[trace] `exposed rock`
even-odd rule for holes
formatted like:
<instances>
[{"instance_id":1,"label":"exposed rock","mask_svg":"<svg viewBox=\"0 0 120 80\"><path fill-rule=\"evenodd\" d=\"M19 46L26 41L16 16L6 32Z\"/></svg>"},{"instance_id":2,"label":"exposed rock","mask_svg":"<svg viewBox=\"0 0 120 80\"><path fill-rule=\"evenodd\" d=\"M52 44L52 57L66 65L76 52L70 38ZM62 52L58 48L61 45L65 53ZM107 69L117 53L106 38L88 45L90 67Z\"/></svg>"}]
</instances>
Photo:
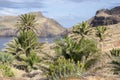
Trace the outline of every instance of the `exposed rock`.
<instances>
[{"instance_id":1,"label":"exposed rock","mask_svg":"<svg viewBox=\"0 0 120 80\"><path fill-rule=\"evenodd\" d=\"M26 80L26 79L13 77L11 78L0 78L0 80Z\"/></svg>"},{"instance_id":2,"label":"exposed rock","mask_svg":"<svg viewBox=\"0 0 120 80\"><path fill-rule=\"evenodd\" d=\"M109 77L105 78L107 77L97 76L85 76L87 77L77 78L72 77L65 79L60 79L63 80L118 80L112 77Z\"/></svg>"},{"instance_id":3,"label":"exposed rock","mask_svg":"<svg viewBox=\"0 0 120 80\"><path fill-rule=\"evenodd\" d=\"M43 74L42 76L42 72L39 70L33 70L33 71L29 73L23 74L23 77L28 80L45 80L46 78Z\"/></svg>"},{"instance_id":4,"label":"exposed rock","mask_svg":"<svg viewBox=\"0 0 120 80\"><path fill-rule=\"evenodd\" d=\"M109 25L116 24L120 22L120 6L113 8L109 10L110 9L102 9L97 11L95 16L88 21L89 22L91 26L96 27L96 26Z\"/></svg>"},{"instance_id":5,"label":"exposed rock","mask_svg":"<svg viewBox=\"0 0 120 80\"><path fill-rule=\"evenodd\" d=\"M59 23L54 20L53 19L44 17L41 12L31 12L35 15L36 15L37 24L36 28L37 30L38 36L43 37L49 37L54 36L61 35L62 32L64 32L65 28L62 27ZM19 18L18 16L0 16L0 32L1 30L0 36L15 36L16 34L16 29L17 31L16 27L17 28L16 24Z\"/></svg>"}]
</instances>

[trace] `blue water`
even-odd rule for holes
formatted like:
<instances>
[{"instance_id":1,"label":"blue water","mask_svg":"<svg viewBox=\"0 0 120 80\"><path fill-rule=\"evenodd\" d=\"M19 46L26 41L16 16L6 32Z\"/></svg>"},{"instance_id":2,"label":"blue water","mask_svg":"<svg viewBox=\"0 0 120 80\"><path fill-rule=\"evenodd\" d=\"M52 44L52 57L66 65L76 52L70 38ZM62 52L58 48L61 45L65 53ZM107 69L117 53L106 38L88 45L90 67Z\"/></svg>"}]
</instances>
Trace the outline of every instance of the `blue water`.
<instances>
[{"instance_id":1,"label":"blue water","mask_svg":"<svg viewBox=\"0 0 120 80\"><path fill-rule=\"evenodd\" d=\"M9 42L11 40L12 40L13 37L0 37L0 50L4 48L5 48L5 44ZM54 40L59 38L60 40L60 37L51 37L49 38L39 38L39 42L45 42L52 43Z\"/></svg>"}]
</instances>

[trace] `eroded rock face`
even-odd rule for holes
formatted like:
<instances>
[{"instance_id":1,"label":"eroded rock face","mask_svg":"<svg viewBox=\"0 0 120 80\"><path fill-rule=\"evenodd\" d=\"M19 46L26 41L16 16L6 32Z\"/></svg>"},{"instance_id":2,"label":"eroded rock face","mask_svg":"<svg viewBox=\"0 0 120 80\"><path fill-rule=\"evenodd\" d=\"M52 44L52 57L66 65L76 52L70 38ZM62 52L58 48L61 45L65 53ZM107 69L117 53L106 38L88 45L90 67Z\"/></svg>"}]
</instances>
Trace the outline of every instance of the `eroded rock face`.
<instances>
[{"instance_id":1,"label":"eroded rock face","mask_svg":"<svg viewBox=\"0 0 120 80\"><path fill-rule=\"evenodd\" d=\"M90 25L94 27L98 26L109 25L116 24L120 22L120 6L113 8L109 10L110 9L105 9L99 10L97 11L95 16L91 19L90 24Z\"/></svg>"}]
</instances>

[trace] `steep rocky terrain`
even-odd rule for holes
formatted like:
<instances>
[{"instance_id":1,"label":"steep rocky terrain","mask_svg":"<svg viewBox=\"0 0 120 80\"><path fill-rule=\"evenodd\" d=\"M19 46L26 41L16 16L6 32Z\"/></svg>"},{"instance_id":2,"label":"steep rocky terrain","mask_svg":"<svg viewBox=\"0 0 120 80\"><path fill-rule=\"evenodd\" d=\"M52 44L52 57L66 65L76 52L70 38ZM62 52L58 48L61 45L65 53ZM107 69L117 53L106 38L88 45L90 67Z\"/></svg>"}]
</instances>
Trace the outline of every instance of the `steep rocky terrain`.
<instances>
[{"instance_id":1,"label":"steep rocky terrain","mask_svg":"<svg viewBox=\"0 0 120 80\"><path fill-rule=\"evenodd\" d=\"M64 33L65 28L62 27L59 23L54 20L53 19L44 17L41 12L34 12L32 13L36 15L37 25L36 27L37 29L38 36L42 37L46 37L47 36L48 37L60 35L63 31ZM17 16L0 16L0 36L12 36L16 35L16 31L17 25L16 27L17 20L20 18Z\"/></svg>"},{"instance_id":2,"label":"steep rocky terrain","mask_svg":"<svg viewBox=\"0 0 120 80\"><path fill-rule=\"evenodd\" d=\"M113 8L109 10L110 9L102 9L97 11L95 16L89 20L89 22L91 25L91 26L95 27L101 25L109 25L116 24L120 22L120 6Z\"/></svg>"}]
</instances>

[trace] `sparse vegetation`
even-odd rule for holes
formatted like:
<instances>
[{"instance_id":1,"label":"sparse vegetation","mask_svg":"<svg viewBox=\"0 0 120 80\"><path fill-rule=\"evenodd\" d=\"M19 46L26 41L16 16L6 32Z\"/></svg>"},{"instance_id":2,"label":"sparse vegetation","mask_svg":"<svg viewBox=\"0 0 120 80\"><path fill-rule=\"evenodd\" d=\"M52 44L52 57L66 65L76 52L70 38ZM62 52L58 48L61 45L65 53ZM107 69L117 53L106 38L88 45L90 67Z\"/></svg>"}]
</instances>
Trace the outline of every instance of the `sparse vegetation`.
<instances>
[{"instance_id":1,"label":"sparse vegetation","mask_svg":"<svg viewBox=\"0 0 120 80\"><path fill-rule=\"evenodd\" d=\"M119 74L120 76L120 49L112 49L110 52L111 63L112 65L112 69L114 72L114 74Z\"/></svg>"},{"instance_id":2,"label":"sparse vegetation","mask_svg":"<svg viewBox=\"0 0 120 80\"><path fill-rule=\"evenodd\" d=\"M19 24L18 32L19 30L17 37L15 38L11 41L9 42L11 43L8 43L4 51L10 53L14 55L17 60L17 61L22 62L24 63L21 63L25 65L23 66L28 69L25 71L29 71L29 68L28 68L30 65L30 68L33 68L33 66L36 62L37 64L38 58L39 57L37 57L35 52L37 44L38 44L38 40L36 39L38 39L36 33L33 31L35 22L35 16L31 14L24 14L26 15L21 15L20 17L20 21L18 22L21 22L17 24ZM24 57L21 57L21 55L24 55Z\"/></svg>"},{"instance_id":3,"label":"sparse vegetation","mask_svg":"<svg viewBox=\"0 0 120 80\"><path fill-rule=\"evenodd\" d=\"M100 41L103 41L105 37L107 28L103 26L100 26L96 27L96 32L97 30L96 35L98 38L99 36Z\"/></svg>"},{"instance_id":4,"label":"sparse vegetation","mask_svg":"<svg viewBox=\"0 0 120 80\"><path fill-rule=\"evenodd\" d=\"M13 62L14 58L11 54L3 52L0 52L0 63L4 64L8 63L6 64L11 64Z\"/></svg>"},{"instance_id":5,"label":"sparse vegetation","mask_svg":"<svg viewBox=\"0 0 120 80\"><path fill-rule=\"evenodd\" d=\"M48 54L44 52L44 53L41 52L41 48L42 48L38 41L37 35L35 31L36 30L35 28L36 22L35 15L29 14L24 14L26 15L21 15L18 24L18 29L17 36L7 44L6 45L6 49L5 47L4 52L0 52L0 67L1 75L9 77L15 76L11 69L11 67L13 67L21 70L24 71L29 74L31 72L34 70L37 70L42 71L42 69L44 69L42 73L43 74L47 74L47 76L48 80L57 80L66 79L72 77L80 77L83 75L82 74L91 69L95 66L95 63L99 60L99 56L101 55L97 46L97 44L93 39L88 36L91 32L91 28L89 24L86 22L82 22L81 24L75 25L72 31L72 34L75 34L80 36L79 39L74 39L69 36L65 36L67 37L60 39L62 40L56 40L56 42L54 44L55 54L56 52L55 56L50 56L51 53L48 51ZM114 49L110 51L111 57L114 73L119 74L120 72L120 62L119 58L120 54L120 50L118 49ZM96 29L96 36L99 37L101 43L103 41L106 34L107 27L100 26L94 29ZM35 76L37 74L36 72ZM41 64L42 62L42 66Z\"/></svg>"},{"instance_id":6,"label":"sparse vegetation","mask_svg":"<svg viewBox=\"0 0 120 80\"><path fill-rule=\"evenodd\" d=\"M91 29L90 25L86 22L83 22L78 24L74 26L73 27L73 33L75 33L81 36L82 38L87 36L89 33L90 35Z\"/></svg>"},{"instance_id":7,"label":"sparse vegetation","mask_svg":"<svg viewBox=\"0 0 120 80\"><path fill-rule=\"evenodd\" d=\"M14 74L11 69L11 67L7 64L0 64L0 73L1 75L0 76L3 77L13 77L14 75Z\"/></svg>"},{"instance_id":8,"label":"sparse vegetation","mask_svg":"<svg viewBox=\"0 0 120 80\"><path fill-rule=\"evenodd\" d=\"M58 59L58 60L53 63L55 64L51 64L48 72L48 79L51 80L61 80L62 78L66 79L64 78L73 77L80 77L81 75L85 70L84 64L79 62L79 60L76 64L74 61L74 60L69 59L67 60L63 57L59 58Z\"/></svg>"},{"instance_id":9,"label":"sparse vegetation","mask_svg":"<svg viewBox=\"0 0 120 80\"><path fill-rule=\"evenodd\" d=\"M78 44L76 41L72 40L69 38L65 38L60 42L58 42L58 44L56 48L57 50L56 49L57 53L58 53L65 57L67 59L73 59L77 64L77 61L79 61L85 64L86 69L92 65L97 61L98 57L96 57L100 54L98 54L98 50L96 45L94 41L92 40L86 39L82 39Z\"/></svg>"},{"instance_id":10,"label":"sparse vegetation","mask_svg":"<svg viewBox=\"0 0 120 80\"><path fill-rule=\"evenodd\" d=\"M12 55L7 53L1 52L0 53L0 74L1 78L2 76L6 77L10 77L14 76L14 74L11 69L11 63L12 63L14 58L13 57Z\"/></svg>"}]
</instances>

